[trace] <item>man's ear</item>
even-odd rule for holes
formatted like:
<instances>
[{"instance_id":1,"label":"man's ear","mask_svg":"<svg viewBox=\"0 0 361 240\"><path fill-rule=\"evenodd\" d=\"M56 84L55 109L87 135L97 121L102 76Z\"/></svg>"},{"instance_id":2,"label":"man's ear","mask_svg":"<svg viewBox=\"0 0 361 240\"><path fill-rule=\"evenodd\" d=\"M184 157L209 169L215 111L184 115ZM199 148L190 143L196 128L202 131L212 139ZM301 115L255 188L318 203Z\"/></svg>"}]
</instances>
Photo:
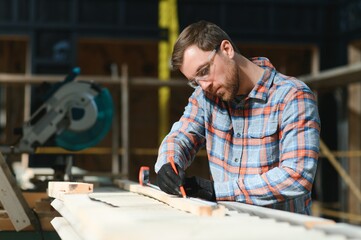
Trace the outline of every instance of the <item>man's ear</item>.
<instances>
[{"instance_id":1,"label":"man's ear","mask_svg":"<svg viewBox=\"0 0 361 240\"><path fill-rule=\"evenodd\" d=\"M230 58L233 58L235 53L234 49L231 43L227 40L223 40L220 45L220 49L224 54Z\"/></svg>"}]
</instances>

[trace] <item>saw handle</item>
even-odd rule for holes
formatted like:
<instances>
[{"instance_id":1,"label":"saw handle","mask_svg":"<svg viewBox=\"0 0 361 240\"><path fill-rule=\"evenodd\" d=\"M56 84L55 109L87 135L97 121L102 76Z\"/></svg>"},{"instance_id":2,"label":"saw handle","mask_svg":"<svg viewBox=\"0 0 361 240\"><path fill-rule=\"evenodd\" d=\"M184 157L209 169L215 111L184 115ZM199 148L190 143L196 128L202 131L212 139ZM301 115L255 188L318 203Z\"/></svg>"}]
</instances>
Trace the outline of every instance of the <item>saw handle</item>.
<instances>
[{"instance_id":1,"label":"saw handle","mask_svg":"<svg viewBox=\"0 0 361 240\"><path fill-rule=\"evenodd\" d=\"M69 82L74 80L80 73L81 72L80 67L74 67L69 75L68 74L64 80L64 82Z\"/></svg>"}]
</instances>

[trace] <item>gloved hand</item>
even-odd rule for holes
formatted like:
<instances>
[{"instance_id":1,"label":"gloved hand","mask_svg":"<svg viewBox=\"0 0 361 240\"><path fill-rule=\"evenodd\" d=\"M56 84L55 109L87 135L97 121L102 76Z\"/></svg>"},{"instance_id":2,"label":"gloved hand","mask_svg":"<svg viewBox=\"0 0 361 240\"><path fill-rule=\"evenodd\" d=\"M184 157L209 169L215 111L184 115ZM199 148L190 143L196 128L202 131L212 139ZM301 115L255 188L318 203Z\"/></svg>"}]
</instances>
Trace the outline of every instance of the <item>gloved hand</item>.
<instances>
[{"instance_id":1,"label":"gloved hand","mask_svg":"<svg viewBox=\"0 0 361 240\"><path fill-rule=\"evenodd\" d=\"M185 173L183 169L178 166L180 165L175 164L176 168L177 168L178 174L176 174L172 167L170 163L165 163L161 168L158 173L157 178L157 182L160 189L165 192L169 194L177 195L181 195L180 188L181 185L184 185Z\"/></svg>"},{"instance_id":2,"label":"gloved hand","mask_svg":"<svg viewBox=\"0 0 361 240\"><path fill-rule=\"evenodd\" d=\"M216 201L216 199L213 181L212 181L198 177L194 177L187 178L186 177L184 186L187 196L201 198L210 201Z\"/></svg>"}]
</instances>

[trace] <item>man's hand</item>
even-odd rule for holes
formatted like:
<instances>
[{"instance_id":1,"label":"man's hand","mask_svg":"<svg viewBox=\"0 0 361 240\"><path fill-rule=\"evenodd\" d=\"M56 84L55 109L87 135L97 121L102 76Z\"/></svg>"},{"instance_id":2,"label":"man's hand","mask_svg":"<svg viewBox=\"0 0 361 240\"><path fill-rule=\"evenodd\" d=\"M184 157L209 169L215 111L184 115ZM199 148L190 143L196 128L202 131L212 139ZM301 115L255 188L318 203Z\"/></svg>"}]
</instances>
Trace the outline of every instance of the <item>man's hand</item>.
<instances>
[{"instance_id":1,"label":"man's hand","mask_svg":"<svg viewBox=\"0 0 361 240\"><path fill-rule=\"evenodd\" d=\"M158 173L157 178L158 185L161 190L169 194L177 195L181 195L180 188L180 186L184 184L185 177L185 173L183 169L181 168L176 164L175 165L177 169L178 173L179 174L176 174L172 167L170 163L165 163L161 168Z\"/></svg>"},{"instance_id":2,"label":"man's hand","mask_svg":"<svg viewBox=\"0 0 361 240\"><path fill-rule=\"evenodd\" d=\"M190 177L192 178L187 178L186 177L184 186L187 196L201 198L210 201L216 201L215 191L214 189L214 185L212 181L198 177Z\"/></svg>"}]
</instances>

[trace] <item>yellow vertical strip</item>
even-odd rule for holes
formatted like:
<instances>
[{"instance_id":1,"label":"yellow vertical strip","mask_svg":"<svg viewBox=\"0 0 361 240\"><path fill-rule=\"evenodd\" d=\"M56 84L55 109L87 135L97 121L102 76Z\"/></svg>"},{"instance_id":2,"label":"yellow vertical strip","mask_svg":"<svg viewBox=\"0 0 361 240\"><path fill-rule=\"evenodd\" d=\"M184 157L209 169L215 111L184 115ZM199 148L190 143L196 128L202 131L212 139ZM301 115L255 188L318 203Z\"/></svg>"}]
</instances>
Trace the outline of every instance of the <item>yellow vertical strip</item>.
<instances>
[{"instance_id":1,"label":"yellow vertical strip","mask_svg":"<svg viewBox=\"0 0 361 240\"><path fill-rule=\"evenodd\" d=\"M169 29L170 29L169 34L169 38L170 50L169 55L170 57L173 46L175 43L178 37L179 31L178 15L177 10L177 0L170 0L171 4L170 5L170 10L171 20L169 23Z\"/></svg>"},{"instance_id":2,"label":"yellow vertical strip","mask_svg":"<svg viewBox=\"0 0 361 240\"><path fill-rule=\"evenodd\" d=\"M177 2L176 0L159 0L159 29L168 29L168 39L164 40L161 40L158 46L159 51L158 56L158 76L161 81L169 81L170 75L170 68L169 63L172 49L173 45L176 40L178 36L178 27ZM165 136L169 131L169 124L170 120L169 115L170 87L161 87L158 92L159 98L159 142L161 142Z\"/></svg>"}]
</instances>

